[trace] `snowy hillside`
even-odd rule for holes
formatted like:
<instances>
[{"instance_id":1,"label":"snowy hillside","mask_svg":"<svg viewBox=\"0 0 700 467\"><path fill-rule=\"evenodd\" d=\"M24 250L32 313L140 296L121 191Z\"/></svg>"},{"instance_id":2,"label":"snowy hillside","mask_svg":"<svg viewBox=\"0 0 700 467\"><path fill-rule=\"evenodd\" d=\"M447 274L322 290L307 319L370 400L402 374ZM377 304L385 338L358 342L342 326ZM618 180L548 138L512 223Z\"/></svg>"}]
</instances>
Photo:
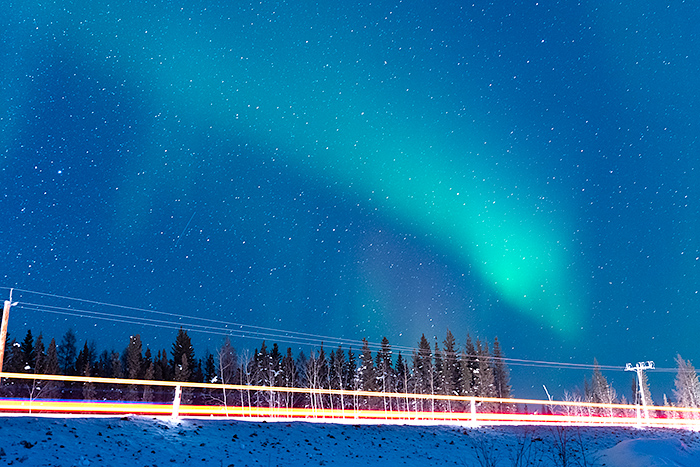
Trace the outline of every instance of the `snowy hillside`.
<instances>
[{"instance_id":1,"label":"snowy hillside","mask_svg":"<svg viewBox=\"0 0 700 467\"><path fill-rule=\"evenodd\" d=\"M490 427L381 425L323 423L190 419L176 421L146 417L96 418L0 417L0 464L32 466L192 466L377 466L517 466L521 465L560 466L564 457L568 465L642 466L700 466L700 435L696 432L653 429L620 428Z\"/></svg>"}]
</instances>

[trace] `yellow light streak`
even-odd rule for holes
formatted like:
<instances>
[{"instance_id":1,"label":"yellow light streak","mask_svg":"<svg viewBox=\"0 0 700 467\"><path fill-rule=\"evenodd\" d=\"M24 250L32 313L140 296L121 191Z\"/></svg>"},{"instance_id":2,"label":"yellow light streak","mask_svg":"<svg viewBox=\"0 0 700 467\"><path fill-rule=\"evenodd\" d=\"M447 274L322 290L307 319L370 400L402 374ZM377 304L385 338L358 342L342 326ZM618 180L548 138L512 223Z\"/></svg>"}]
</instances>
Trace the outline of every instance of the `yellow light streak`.
<instances>
[{"instance_id":1,"label":"yellow light streak","mask_svg":"<svg viewBox=\"0 0 700 467\"><path fill-rule=\"evenodd\" d=\"M566 425L604 426L632 426L640 424L640 420L635 417L614 417L492 413L473 413L464 412L446 413L442 412L322 409L295 408L244 407L236 406L232 407L191 405L181 407L181 416L221 418L261 418L282 420L291 419L346 421L360 420L384 423L421 424L426 422L435 423L456 423L466 425L481 424ZM0 412L21 413L36 413L99 415L118 415L135 414L161 416L169 416L172 406L163 404L96 402L58 401L0 400ZM673 418L644 418L644 425L649 426L673 428L700 429L700 420Z\"/></svg>"},{"instance_id":2,"label":"yellow light streak","mask_svg":"<svg viewBox=\"0 0 700 467\"><path fill-rule=\"evenodd\" d=\"M681 414L695 414L700 419L700 408L655 406L647 406L648 410L662 416L642 419L635 417L592 415L588 416L469 412L445 412L318 409L204 406L181 405L178 413L184 416L200 416L316 418L406 420L445 420L475 422L545 423L622 424L637 424L665 426L700 427L700 420L680 418ZM465 403L507 405L524 404L554 408L575 407L588 409L637 410L640 406L629 404L611 404L570 401L556 401L514 398L486 398L482 397L325 389L226 384L73 376L15 373L0 372L0 378L27 380L75 382L125 386L131 385L235 390L240 391L262 391L272 393L296 393L316 395L339 395L353 397L391 398L403 401L431 400L460 401ZM72 413L91 413L168 415L172 412L172 405L125 402L106 402L57 401L38 399L22 399L18 400L0 400L0 411Z\"/></svg>"}]
</instances>

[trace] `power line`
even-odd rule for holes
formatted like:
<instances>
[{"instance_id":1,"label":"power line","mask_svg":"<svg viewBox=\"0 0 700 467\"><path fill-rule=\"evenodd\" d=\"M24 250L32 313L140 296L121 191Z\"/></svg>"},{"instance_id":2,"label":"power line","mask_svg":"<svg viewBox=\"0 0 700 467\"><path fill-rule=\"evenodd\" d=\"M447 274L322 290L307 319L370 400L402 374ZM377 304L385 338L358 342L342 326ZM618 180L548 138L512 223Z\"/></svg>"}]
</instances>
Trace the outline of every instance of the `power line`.
<instances>
[{"instance_id":1,"label":"power line","mask_svg":"<svg viewBox=\"0 0 700 467\"><path fill-rule=\"evenodd\" d=\"M281 342L311 345L317 344L319 340L315 339L277 334L232 329L225 327L217 327L188 323L182 323L138 317L119 315L88 310L80 310L61 307L24 303L20 303L19 308L29 311L49 313L86 318L91 318L124 323L150 326L167 329L177 329L182 328L190 331L243 338L276 339ZM333 344L347 344L341 340L336 340Z\"/></svg>"},{"instance_id":2,"label":"power line","mask_svg":"<svg viewBox=\"0 0 700 467\"><path fill-rule=\"evenodd\" d=\"M365 341L286 330L192 316L149 309L108 303L22 289L14 288L15 291L47 297L78 302L92 305L157 315L178 320L174 321L98 311L24 302L19 301L18 308L28 311L48 313L136 325L155 327L163 329L186 329L193 332L249 339L271 339L288 344L318 346L316 345L347 346L361 348ZM501 360L511 366L520 366L538 368L589 370L598 369L602 371L624 371L624 366L601 365L501 357ZM390 349L410 353L416 351L414 347L392 345ZM378 350L382 347L380 343L366 341L370 350ZM480 355L469 355L457 353L454 355L478 359ZM674 368L656 368L662 372L676 372ZM0 289L10 289L1 286Z\"/></svg>"},{"instance_id":3,"label":"power line","mask_svg":"<svg viewBox=\"0 0 700 467\"><path fill-rule=\"evenodd\" d=\"M299 345L316 345L320 344L347 345L347 341L340 339L332 339L320 342L314 339L291 335L264 333L256 331L249 331L201 325L190 323L185 324L147 318L125 316L116 314L43 305L25 303L21 303L20 308L28 311L41 312L79 317L100 319L108 321L156 327L166 329L174 329L185 328L190 331L241 338L258 339L276 339L277 341ZM595 368L594 365L521 359L502 357L502 360L512 366L521 366L545 368L550 367L556 367L562 369L588 369ZM598 366L599 369L614 371L621 367L609 366ZM393 349L414 351L413 348L402 346L392 346ZM381 344L369 344L370 347L381 347ZM478 357L478 355L467 355L471 357Z\"/></svg>"},{"instance_id":4,"label":"power line","mask_svg":"<svg viewBox=\"0 0 700 467\"><path fill-rule=\"evenodd\" d=\"M331 341L354 344L361 346L363 342L361 340L347 339L308 333L293 331L289 331L247 324L190 316L186 315L141 308L83 299L20 289L15 288L14 290L49 297L75 301L97 305L161 315L182 319L193 320L219 324L227 326L239 326L242 328L247 328L278 333L289 334L296 336L302 336L316 339L319 342ZM381 344L374 344L370 343L370 347L375 346L380 349Z\"/></svg>"}]
</instances>

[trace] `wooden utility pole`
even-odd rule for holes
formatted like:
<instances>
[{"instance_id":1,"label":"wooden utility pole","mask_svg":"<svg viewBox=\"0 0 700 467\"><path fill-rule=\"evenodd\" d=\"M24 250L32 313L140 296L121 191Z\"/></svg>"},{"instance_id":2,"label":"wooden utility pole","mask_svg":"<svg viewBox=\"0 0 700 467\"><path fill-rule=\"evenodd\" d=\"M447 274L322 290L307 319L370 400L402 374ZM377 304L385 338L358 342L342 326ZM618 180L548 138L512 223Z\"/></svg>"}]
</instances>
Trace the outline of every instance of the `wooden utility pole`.
<instances>
[{"instance_id":1,"label":"wooden utility pole","mask_svg":"<svg viewBox=\"0 0 700 467\"><path fill-rule=\"evenodd\" d=\"M7 334L7 330L9 318L10 307L17 304L12 302L12 293L13 289L10 289L10 299L4 302L4 306L2 318L2 323L0 329L0 373L2 372L5 349L5 346ZM1 377L0 380L1 383Z\"/></svg>"}]
</instances>

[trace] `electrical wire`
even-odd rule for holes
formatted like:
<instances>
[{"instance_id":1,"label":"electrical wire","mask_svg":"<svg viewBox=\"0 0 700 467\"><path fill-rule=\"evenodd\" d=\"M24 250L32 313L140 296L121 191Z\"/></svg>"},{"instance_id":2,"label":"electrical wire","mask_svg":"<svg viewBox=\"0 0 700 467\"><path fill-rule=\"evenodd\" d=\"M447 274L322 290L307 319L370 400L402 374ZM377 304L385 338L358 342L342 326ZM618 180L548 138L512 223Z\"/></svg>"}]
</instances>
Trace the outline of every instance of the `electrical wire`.
<instances>
[{"instance_id":1,"label":"electrical wire","mask_svg":"<svg viewBox=\"0 0 700 467\"><path fill-rule=\"evenodd\" d=\"M191 323L186 324L154 319L113 314L88 310L77 310L68 308L24 303L20 302L17 307L28 311L49 313L84 318L92 318L121 323L143 325L167 329L185 329L189 331L242 338L269 339L275 339L281 342L303 345L316 345L319 341L309 338L297 337L284 335L231 329L223 327L208 326ZM339 340L333 343L341 345L346 342Z\"/></svg>"},{"instance_id":2,"label":"electrical wire","mask_svg":"<svg viewBox=\"0 0 700 467\"><path fill-rule=\"evenodd\" d=\"M164 329L185 329L193 332L247 339L273 340L287 344L316 346L331 345L346 346L360 348L365 344L371 350L381 350L383 344L364 340L348 339L309 333L286 330L206 318L122 305L14 288L14 291L46 297L77 302L92 305L155 315L178 320L174 321L98 311L33 303L17 300L17 307L30 312L46 313L90 319L96 319L127 324L154 327ZM511 366L560 369L613 371L625 371L623 366L584 364L580 363L525 359L504 357L496 358L490 355L490 359L498 359ZM414 347L392 345L391 350L405 351L409 354L416 351ZM479 359L480 355L471 355L455 352L455 357ZM658 368L654 371L665 372L677 372L675 368ZM0 288L9 290L8 286Z\"/></svg>"},{"instance_id":3,"label":"electrical wire","mask_svg":"<svg viewBox=\"0 0 700 467\"><path fill-rule=\"evenodd\" d=\"M175 318L192 320L220 324L227 326L239 326L242 328L247 328L273 332L313 338L320 342L332 341L347 343L362 346L363 340L344 339L316 334L284 330L240 323L197 317L142 308L113 304L91 300L79 299L60 295L37 292L22 289L14 288L15 291L68 300L76 301L90 304L123 309L167 316ZM369 344L375 347L380 348L382 344ZM0 288L10 289L5 286Z\"/></svg>"}]
</instances>

